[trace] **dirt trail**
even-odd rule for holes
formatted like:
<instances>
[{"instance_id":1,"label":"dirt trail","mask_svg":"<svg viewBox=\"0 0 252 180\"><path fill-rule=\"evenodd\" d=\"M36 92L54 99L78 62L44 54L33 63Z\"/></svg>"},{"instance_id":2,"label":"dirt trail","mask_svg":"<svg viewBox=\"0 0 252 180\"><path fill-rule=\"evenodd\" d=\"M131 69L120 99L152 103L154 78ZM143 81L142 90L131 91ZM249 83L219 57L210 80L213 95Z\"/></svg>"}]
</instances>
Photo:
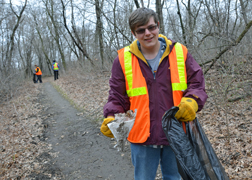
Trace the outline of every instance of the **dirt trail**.
<instances>
[{"instance_id":1,"label":"dirt trail","mask_svg":"<svg viewBox=\"0 0 252 180\"><path fill-rule=\"evenodd\" d=\"M43 139L52 147L51 152L45 154L40 161L47 159L44 173L47 171L54 171L50 173L61 179L73 180L77 179L86 180L96 180L100 179L105 180L129 180L133 179L134 174L130 156L130 151L129 147L126 147L125 152L119 152L113 148L114 144L114 141L102 135L99 130L99 125L82 116L73 106L56 91L50 82L46 82L39 85L40 94L39 97L39 101L43 106L41 117L46 128ZM37 179L44 179L41 177L39 178L37 173Z\"/></svg>"}]
</instances>

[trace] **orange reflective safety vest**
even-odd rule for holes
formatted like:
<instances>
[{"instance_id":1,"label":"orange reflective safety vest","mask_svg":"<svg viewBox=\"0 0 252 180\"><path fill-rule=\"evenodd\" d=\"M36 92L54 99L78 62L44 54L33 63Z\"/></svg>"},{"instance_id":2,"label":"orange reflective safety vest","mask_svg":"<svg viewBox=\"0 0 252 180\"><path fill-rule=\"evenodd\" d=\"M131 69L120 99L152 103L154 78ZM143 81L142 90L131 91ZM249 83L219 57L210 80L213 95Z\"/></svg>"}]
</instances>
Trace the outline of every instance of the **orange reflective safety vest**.
<instances>
[{"instance_id":1,"label":"orange reflective safety vest","mask_svg":"<svg viewBox=\"0 0 252 180\"><path fill-rule=\"evenodd\" d=\"M35 69L35 70L36 73L34 74L38 75L42 75L42 72L40 68L38 67L36 68ZM37 71L38 68L38 73Z\"/></svg>"},{"instance_id":2,"label":"orange reflective safety vest","mask_svg":"<svg viewBox=\"0 0 252 180\"><path fill-rule=\"evenodd\" d=\"M130 47L128 46L118 51L119 61L123 71L125 78L126 87L126 91L130 101L130 110L137 110L135 122L131 130L127 139L133 143L144 143L150 135L150 117L149 102L149 98L146 81L142 74L138 60L136 56L130 52ZM183 91L187 89L187 77L185 63L187 55L187 48L179 43L176 43L173 49L169 55L169 61L170 67L173 96L174 105L177 106L180 102L183 95Z\"/></svg>"},{"instance_id":3,"label":"orange reflective safety vest","mask_svg":"<svg viewBox=\"0 0 252 180\"><path fill-rule=\"evenodd\" d=\"M58 63L54 63L53 66L54 71L55 70L59 70L58 65Z\"/></svg>"}]
</instances>

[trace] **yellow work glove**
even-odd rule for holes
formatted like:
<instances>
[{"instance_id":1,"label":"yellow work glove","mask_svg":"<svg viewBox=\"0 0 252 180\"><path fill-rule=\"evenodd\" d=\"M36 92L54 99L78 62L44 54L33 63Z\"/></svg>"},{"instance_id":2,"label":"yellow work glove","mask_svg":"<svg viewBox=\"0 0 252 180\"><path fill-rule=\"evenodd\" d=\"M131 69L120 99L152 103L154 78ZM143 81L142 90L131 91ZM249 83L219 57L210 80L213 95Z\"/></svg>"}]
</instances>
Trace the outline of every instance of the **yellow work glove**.
<instances>
[{"instance_id":1,"label":"yellow work glove","mask_svg":"<svg viewBox=\"0 0 252 180\"><path fill-rule=\"evenodd\" d=\"M114 136L107 125L108 123L114 120L114 117L109 117L105 118L101 126L100 131L106 136L112 138L114 138Z\"/></svg>"},{"instance_id":2,"label":"yellow work glove","mask_svg":"<svg viewBox=\"0 0 252 180\"><path fill-rule=\"evenodd\" d=\"M198 110L198 105L196 101L194 99L186 97L183 97L181 100L180 104L178 105L179 109L175 115L175 117L177 120L185 122L194 120L196 117L196 113Z\"/></svg>"}]
</instances>

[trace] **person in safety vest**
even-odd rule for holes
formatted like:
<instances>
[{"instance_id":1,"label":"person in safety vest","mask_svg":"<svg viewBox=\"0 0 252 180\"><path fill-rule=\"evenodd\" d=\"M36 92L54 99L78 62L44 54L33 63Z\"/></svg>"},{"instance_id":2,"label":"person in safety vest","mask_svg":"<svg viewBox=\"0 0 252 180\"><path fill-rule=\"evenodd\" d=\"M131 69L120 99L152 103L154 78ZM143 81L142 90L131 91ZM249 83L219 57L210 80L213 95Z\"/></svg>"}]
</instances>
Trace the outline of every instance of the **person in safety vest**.
<instances>
[{"instance_id":1,"label":"person in safety vest","mask_svg":"<svg viewBox=\"0 0 252 180\"><path fill-rule=\"evenodd\" d=\"M104 106L104 120L101 126L100 131L106 136L112 138L114 137L106 124L114 120L114 115L118 113L124 113L130 110L137 110L135 122L129 134L127 139L130 143L131 149L132 162L134 166L134 176L135 180L154 180L159 163L161 166L163 179L180 180L180 176L177 166L175 156L162 129L162 117L167 110L174 106L178 106L179 109L175 116L179 120L185 122L194 120L196 116L196 112L202 109L208 96L205 91L205 82L202 70L184 45L170 39L159 33L159 23L157 15L153 10L146 8L139 8L132 12L129 18L129 24L132 33L136 39L133 43L119 50L118 55L113 63L111 77L109 81L110 87L108 101Z\"/></svg>"},{"instance_id":2,"label":"person in safety vest","mask_svg":"<svg viewBox=\"0 0 252 180\"><path fill-rule=\"evenodd\" d=\"M57 60L53 60L52 68L54 72L54 80L57 80L58 78L58 72L60 68L59 64L55 61Z\"/></svg>"},{"instance_id":3,"label":"person in safety vest","mask_svg":"<svg viewBox=\"0 0 252 180\"><path fill-rule=\"evenodd\" d=\"M35 67L35 73L37 77L37 80L35 82L36 84L39 80L41 84L42 82L42 72L40 68L36 65L34 65Z\"/></svg>"}]
</instances>

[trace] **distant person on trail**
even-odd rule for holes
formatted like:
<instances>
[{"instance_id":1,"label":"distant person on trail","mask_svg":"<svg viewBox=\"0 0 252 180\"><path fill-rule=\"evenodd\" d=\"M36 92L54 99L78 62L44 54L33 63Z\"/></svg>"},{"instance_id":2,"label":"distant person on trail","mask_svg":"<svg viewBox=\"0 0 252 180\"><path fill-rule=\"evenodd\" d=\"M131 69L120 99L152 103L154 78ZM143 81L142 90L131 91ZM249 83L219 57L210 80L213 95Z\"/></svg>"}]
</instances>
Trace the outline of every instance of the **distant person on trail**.
<instances>
[{"instance_id":1,"label":"distant person on trail","mask_svg":"<svg viewBox=\"0 0 252 180\"><path fill-rule=\"evenodd\" d=\"M108 101L104 106L104 120L101 126L100 131L106 136L112 138L114 137L106 124L114 120L115 114L137 109L136 119L127 139L130 142L132 162L134 166L134 180L154 180L159 163L161 167L163 180L181 180L178 170L175 155L170 147L167 139L162 127L162 117L167 110L174 106L178 106L179 109L175 116L178 120L186 123L195 119L197 111L200 111L205 103L208 96L205 91L205 82L202 70L184 45L170 39L159 33L159 23L157 15L153 10L146 8L138 8L129 16L129 24L132 33L136 39L133 43L119 50L118 54L113 63L111 77L109 81L110 87Z\"/></svg>"},{"instance_id":2,"label":"distant person on trail","mask_svg":"<svg viewBox=\"0 0 252 180\"><path fill-rule=\"evenodd\" d=\"M55 61L57 60L53 60L52 68L54 72L54 80L57 80L58 78L58 72L60 68L59 64Z\"/></svg>"},{"instance_id":3,"label":"distant person on trail","mask_svg":"<svg viewBox=\"0 0 252 180\"><path fill-rule=\"evenodd\" d=\"M35 82L36 84L39 80L41 84L42 82L42 72L40 68L36 65L34 65L35 67L35 75L37 76L37 80Z\"/></svg>"}]
</instances>

